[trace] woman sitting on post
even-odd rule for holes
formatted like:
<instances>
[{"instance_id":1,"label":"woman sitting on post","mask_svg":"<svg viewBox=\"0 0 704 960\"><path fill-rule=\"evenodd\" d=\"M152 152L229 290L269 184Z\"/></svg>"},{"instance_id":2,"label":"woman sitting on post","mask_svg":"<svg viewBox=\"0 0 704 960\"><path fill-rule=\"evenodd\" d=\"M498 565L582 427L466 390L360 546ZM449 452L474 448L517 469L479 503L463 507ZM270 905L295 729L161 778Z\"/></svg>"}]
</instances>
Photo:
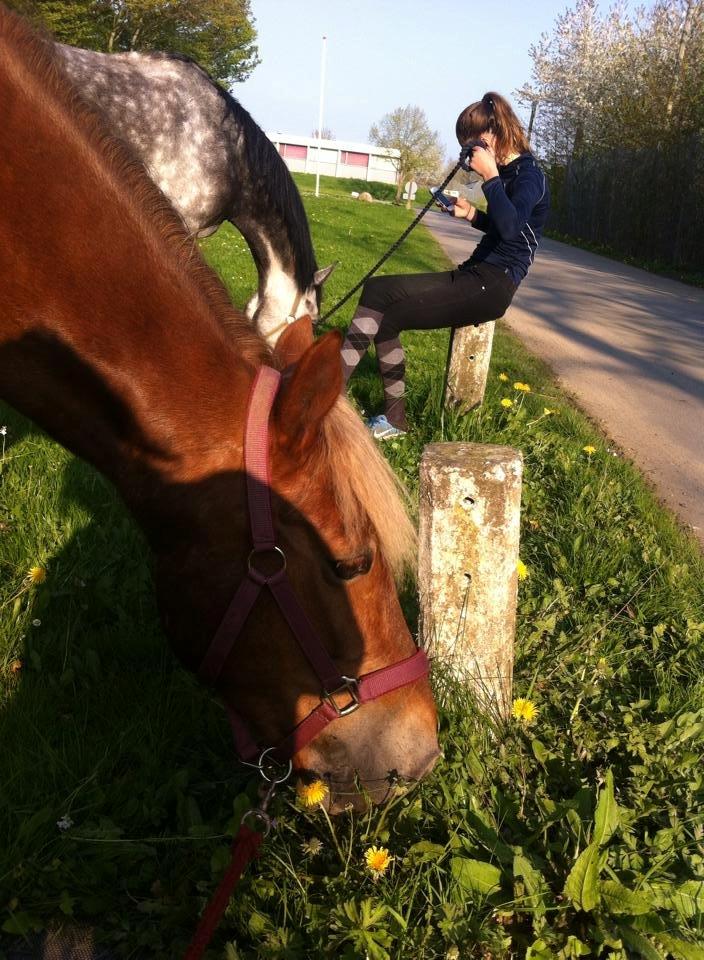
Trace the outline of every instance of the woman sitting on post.
<instances>
[{"instance_id":1,"label":"woman sitting on post","mask_svg":"<svg viewBox=\"0 0 704 960\"><path fill-rule=\"evenodd\" d=\"M472 145L470 166L483 180L482 189L488 204L487 213L478 210L467 200L459 197L446 212L467 222L485 234L469 258L454 271L373 277L364 285L358 306L342 347L343 374L347 382L373 340L384 391L384 411L367 422L375 438L383 440L403 435L408 428L405 411L405 359L399 336L402 331L461 327L496 320L504 314L533 260L549 210L549 194L545 176L531 153L525 131L507 100L493 91L464 109L456 121L456 135L461 146Z\"/></svg>"}]
</instances>

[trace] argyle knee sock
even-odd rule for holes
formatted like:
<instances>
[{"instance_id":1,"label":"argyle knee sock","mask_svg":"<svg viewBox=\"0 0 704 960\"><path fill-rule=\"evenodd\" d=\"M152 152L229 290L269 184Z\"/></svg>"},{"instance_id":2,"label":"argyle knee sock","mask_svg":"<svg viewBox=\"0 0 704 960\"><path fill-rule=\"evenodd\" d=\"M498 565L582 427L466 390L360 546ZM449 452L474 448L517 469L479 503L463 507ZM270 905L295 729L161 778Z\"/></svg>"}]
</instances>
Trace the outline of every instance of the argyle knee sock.
<instances>
[{"instance_id":1,"label":"argyle knee sock","mask_svg":"<svg viewBox=\"0 0 704 960\"><path fill-rule=\"evenodd\" d=\"M341 348L341 357L344 380L346 384L362 358L379 330L383 314L360 304L355 313Z\"/></svg>"},{"instance_id":2,"label":"argyle knee sock","mask_svg":"<svg viewBox=\"0 0 704 960\"><path fill-rule=\"evenodd\" d=\"M408 426L405 414L405 355L398 336L375 343L379 368L383 384L385 408L384 412L389 422L394 426L400 429L407 430Z\"/></svg>"}]
</instances>

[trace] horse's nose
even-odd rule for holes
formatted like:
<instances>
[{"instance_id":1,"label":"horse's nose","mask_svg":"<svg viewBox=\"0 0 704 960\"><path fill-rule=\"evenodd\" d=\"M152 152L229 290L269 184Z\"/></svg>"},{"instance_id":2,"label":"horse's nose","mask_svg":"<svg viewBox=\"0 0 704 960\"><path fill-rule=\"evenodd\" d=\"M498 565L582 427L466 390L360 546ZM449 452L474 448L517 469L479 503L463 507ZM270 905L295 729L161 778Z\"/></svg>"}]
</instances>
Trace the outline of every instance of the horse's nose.
<instances>
[{"instance_id":1,"label":"horse's nose","mask_svg":"<svg viewBox=\"0 0 704 960\"><path fill-rule=\"evenodd\" d=\"M351 808L361 811L365 809L371 804L378 805L409 789L425 777L433 768L441 752L436 748L419 762L417 768L402 775L398 770L390 770L386 777L367 780L356 770L354 778L350 777L348 782L328 781L329 792L326 801L326 807L330 813L336 814Z\"/></svg>"},{"instance_id":2,"label":"horse's nose","mask_svg":"<svg viewBox=\"0 0 704 960\"><path fill-rule=\"evenodd\" d=\"M440 754L437 738L437 719L432 701L420 689L405 697L397 693L365 705L352 714L332 723L320 736L297 755L296 766L308 779L319 778L328 785L330 792L328 805L331 812L339 812L350 804L359 809L370 803L380 803L392 796L398 787L405 787L420 780L431 771Z\"/></svg>"}]
</instances>

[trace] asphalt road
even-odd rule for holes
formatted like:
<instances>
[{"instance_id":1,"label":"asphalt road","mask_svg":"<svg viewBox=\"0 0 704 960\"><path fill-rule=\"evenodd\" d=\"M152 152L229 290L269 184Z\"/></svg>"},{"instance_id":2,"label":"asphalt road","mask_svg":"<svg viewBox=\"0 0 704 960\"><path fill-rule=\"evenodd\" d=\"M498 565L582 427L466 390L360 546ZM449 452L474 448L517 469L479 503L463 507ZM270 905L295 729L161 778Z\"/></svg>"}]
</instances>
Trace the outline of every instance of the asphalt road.
<instances>
[{"instance_id":1,"label":"asphalt road","mask_svg":"<svg viewBox=\"0 0 704 960\"><path fill-rule=\"evenodd\" d=\"M529 350L549 363L563 387L645 474L660 499L704 545L704 291L555 241L543 240L528 276L519 289L506 316L507 324ZM456 263L467 258L481 235L466 224L432 210L423 221Z\"/></svg>"}]
</instances>

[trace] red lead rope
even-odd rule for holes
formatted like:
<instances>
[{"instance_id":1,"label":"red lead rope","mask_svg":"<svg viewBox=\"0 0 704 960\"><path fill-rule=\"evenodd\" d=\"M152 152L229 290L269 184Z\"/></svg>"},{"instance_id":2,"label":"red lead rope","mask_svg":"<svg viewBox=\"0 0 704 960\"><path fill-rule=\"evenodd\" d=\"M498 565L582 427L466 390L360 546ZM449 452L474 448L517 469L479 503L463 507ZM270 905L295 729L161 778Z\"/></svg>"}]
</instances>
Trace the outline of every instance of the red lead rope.
<instances>
[{"instance_id":1,"label":"red lead rope","mask_svg":"<svg viewBox=\"0 0 704 960\"><path fill-rule=\"evenodd\" d=\"M200 960L212 937L224 913L234 889L244 870L250 862L258 857L263 837L261 833L252 830L243 822L232 845L232 857L231 862L216 891L207 906L201 918L197 929L185 955L183 960Z\"/></svg>"}]
</instances>

